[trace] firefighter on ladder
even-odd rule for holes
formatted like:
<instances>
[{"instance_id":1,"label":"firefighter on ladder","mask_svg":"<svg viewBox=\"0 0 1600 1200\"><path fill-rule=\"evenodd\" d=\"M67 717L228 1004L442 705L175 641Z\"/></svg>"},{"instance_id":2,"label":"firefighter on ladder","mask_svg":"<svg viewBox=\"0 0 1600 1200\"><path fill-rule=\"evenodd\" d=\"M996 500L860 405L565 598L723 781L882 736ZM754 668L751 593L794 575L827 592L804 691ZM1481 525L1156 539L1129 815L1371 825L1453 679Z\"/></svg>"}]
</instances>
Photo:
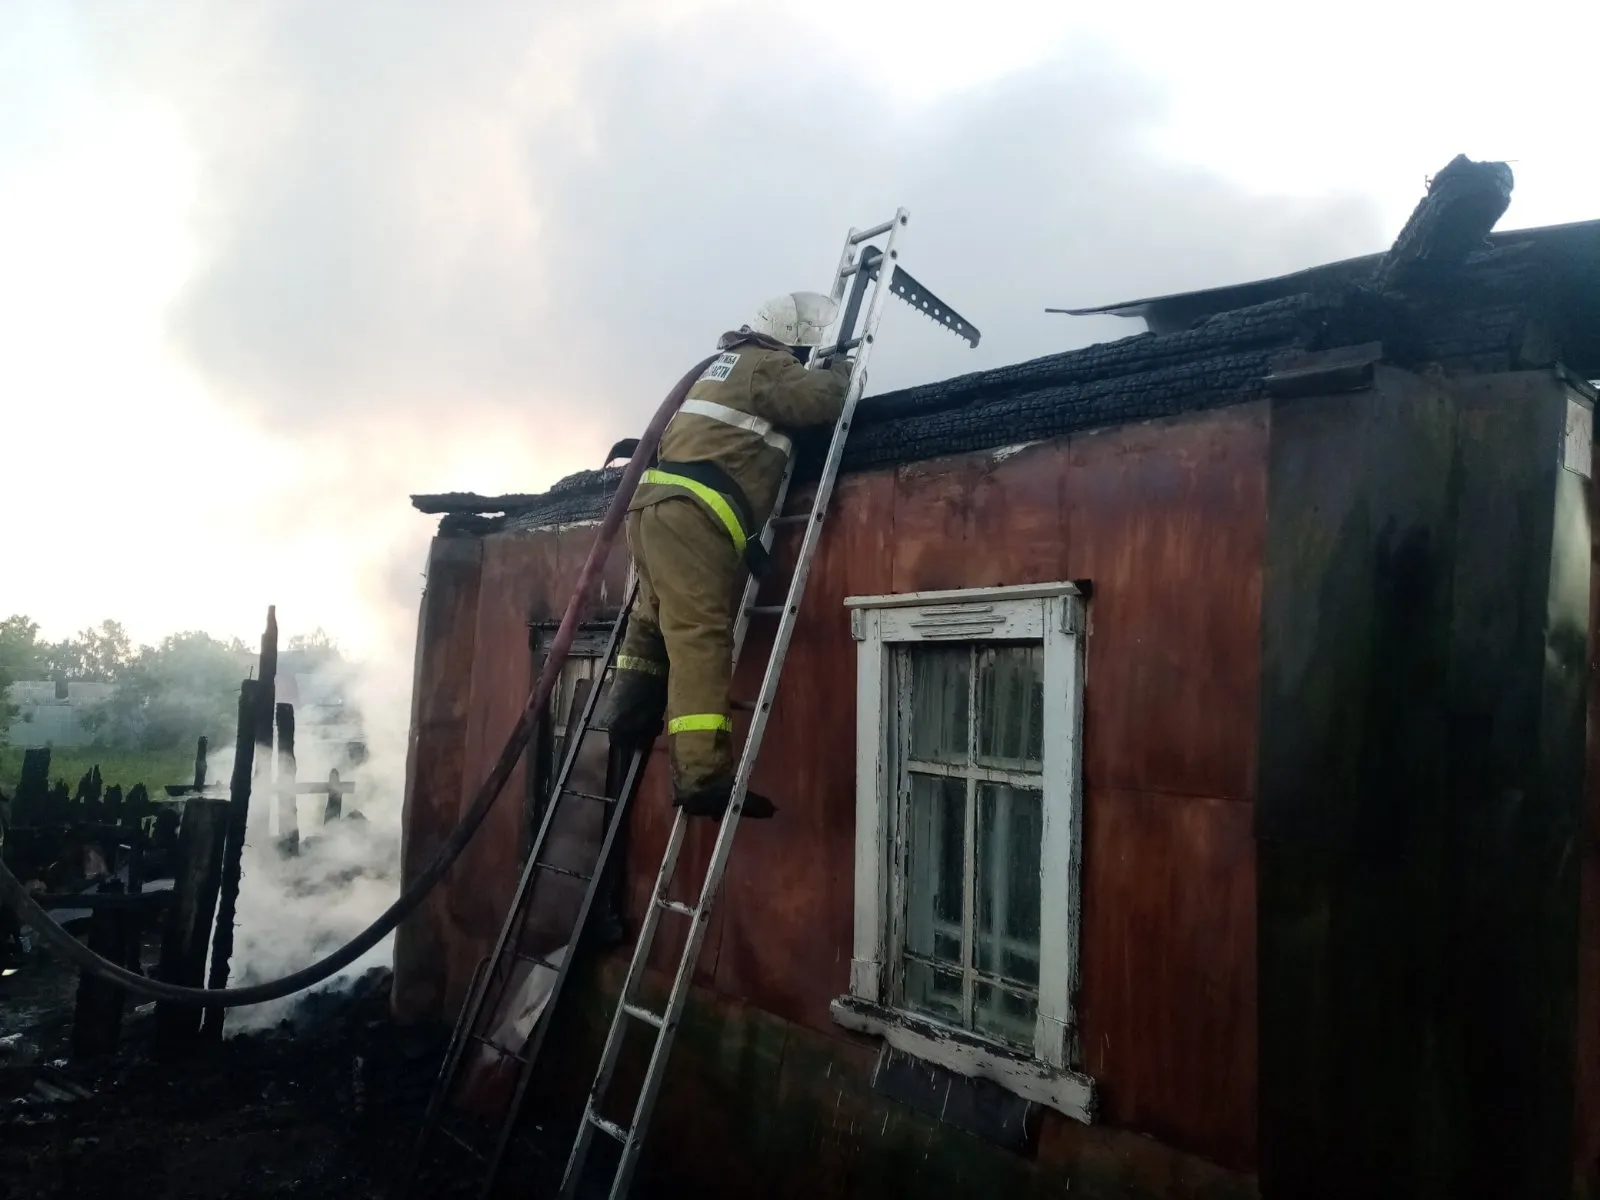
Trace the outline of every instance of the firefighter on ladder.
<instances>
[{"instance_id":1,"label":"firefighter on ladder","mask_svg":"<svg viewBox=\"0 0 1600 1200\"><path fill-rule=\"evenodd\" d=\"M730 700L733 630L747 570L760 575L767 565L759 540L793 448L784 431L835 424L842 411L850 376L850 360L838 354L826 369L807 369L804 363L836 318L837 306L827 295L796 291L762 305L754 322L719 338L720 355L696 382L661 437L657 462L644 474L628 509L626 534L639 585L600 722L622 743L654 740L664 724L669 741L673 803L690 815L721 819L730 799L735 771ZM770 800L746 790L743 816L766 819L776 811Z\"/></svg>"}]
</instances>

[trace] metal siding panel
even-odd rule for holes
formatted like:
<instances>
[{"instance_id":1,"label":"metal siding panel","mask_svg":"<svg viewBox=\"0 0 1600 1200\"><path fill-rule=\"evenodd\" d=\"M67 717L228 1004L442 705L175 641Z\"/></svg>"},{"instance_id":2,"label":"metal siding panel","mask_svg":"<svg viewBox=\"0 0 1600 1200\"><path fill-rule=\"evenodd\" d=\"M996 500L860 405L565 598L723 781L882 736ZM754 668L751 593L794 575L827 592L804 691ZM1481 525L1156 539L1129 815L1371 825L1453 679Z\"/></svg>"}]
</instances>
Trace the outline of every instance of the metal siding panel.
<instances>
[{"instance_id":1,"label":"metal siding panel","mask_svg":"<svg viewBox=\"0 0 1600 1200\"><path fill-rule=\"evenodd\" d=\"M1086 800L1082 1003L1084 1070L1096 1081L1105 1123L1153 1135L1168 1144L1234 1168L1251 1168L1256 1158L1256 1060L1255 887L1250 808L1225 800L1091 788Z\"/></svg>"},{"instance_id":2,"label":"metal siding panel","mask_svg":"<svg viewBox=\"0 0 1600 1200\"><path fill-rule=\"evenodd\" d=\"M774 821L741 823L719 903L724 921L715 977L716 989L818 1031L833 1032L827 1004L848 989L854 906L855 806L855 654L844 597L888 587L894 548L894 480L888 473L840 479L808 584L762 754L751 785L774 800L780 810ZM770 638L753 628L734 685L735 696L756 694ZM785 581L801 531L785 530L774 575ZM809 502L809 495L791 501L791 510Z\"/></svg>"},{"instance_id":3,"label":"metal siding panel","mask_svg":"<svg viewBox=\"0 0 1600 1200\"><path fill-rule=\"evenodd\" d=\"M496 534L483 540L484 558L477 613L477 640L471 668L470 715L463 761L458 820L487 776L527 700L532 683L528 627L530 597L545 596L556 569L557 539L549 534ZM518 874L523 822L524 766L519 762L479 832L461 856L445 884L453 930L451 987L464 995L477 960L489 951L505 914Z\"/></svg>"},{"instance_id":4,"label":"metal siding panel","mask_svg":"<svg viewBox=\"0 0 1600 1200\"><path fill-rule=\"evenodd\" d=\"M1096 787L1253 799L1262 568L1266 497L1266 411L1260 404L1073 438L1065 484L1065 522L1070 529L1066 576L1091 580L1086 701L1086 779Z\"/></svg>"},{"instance_id":5,"label":"metal siding panel","mask_svg":"<svg viewBox=\"0 0 1600 1200\"><path fill-rule=\"evenodd\" d=\"M1462 1173L1482 1195L1566 1196L1577 1142L1572 1125L1578 1055L1582 865L1585 677L1593 642L1589 631L1590 483L1559 467L1567 400L1565 386L1544 371L1465 380L1457 386L1461 400L1458 553L1456 565L1451 707L1487 719L1483 768L1455 782L1450 811L1457 816L1458 928L1469 932L1450 943L1458 953L1451 997L1469 1060L1465 1068L1470 1100L1461 1116Z\"/></svg>"},{"instance_id":6,"label":"metal siding panel","mask_svg":"<svg viewBox=\"0 0 1600 1200\"><path fill-rule=\"evenodd\" d=\"M899 593L1060 581L1066 559L1066 527L1062 519L1060 484L1068 461L1065 441L1032 446L1007 454L980 454L902 466L894 472L893 584L879 590Z\"/></svg>"},{"instance_id":7,"label":"metal siding panel","mask_svg":"<svg viewBox=\"0 0 1600 1200\"><path fill-rule=\"evenodd\" d=\"M1585 795L1583 808L1579 944L1577 1060L1575 1090L1574 1190L1579 1194L1600 1192L1600 740L1596 736L1596 723L1600 716L1600 652L1596 648L1594 633L1600 626L1600 573L1595 570L1600 551L1600 533L1591 521L1590 559L1591 579L1589 614L1590 646L1587 680L1588 697ZM1590 478L1594 476L1593 446L1591 442Z\"/></svg>"},{"instance_id":8,"label":"metal siding panel","mask_svg":"<svg viewBox=\"0 0 1600 1200\"><path fill-rule=\"evenodd\" d=\"M1589 657L1590 539L1580 478L1558 468L1565 405L1548 376L1482 377L1441 383L1389 371L1374 394L1288 404L1275 409L1258 838L1263 1183L1266 1191L1301 1195L1567 1195L1576 1154L1572 1126L1580 977L1582 676Z\"/></svg>"},{"instance_id":9,"label":"metal siding panel","mask_svg":"<svg viewBox=\"0 0 1600 1200\"><path fill-rule=\"evenodd\" d=\"M419 618L402 827L402 884L410 883L454 826L458 811L470 691L482 547L479 539L435 538L430 550L426 585ZM402 1022L453 1018L455 1009L448 999L446 884L439 885L396 932L392 1010Z\"/></svg>"}]
</instances>

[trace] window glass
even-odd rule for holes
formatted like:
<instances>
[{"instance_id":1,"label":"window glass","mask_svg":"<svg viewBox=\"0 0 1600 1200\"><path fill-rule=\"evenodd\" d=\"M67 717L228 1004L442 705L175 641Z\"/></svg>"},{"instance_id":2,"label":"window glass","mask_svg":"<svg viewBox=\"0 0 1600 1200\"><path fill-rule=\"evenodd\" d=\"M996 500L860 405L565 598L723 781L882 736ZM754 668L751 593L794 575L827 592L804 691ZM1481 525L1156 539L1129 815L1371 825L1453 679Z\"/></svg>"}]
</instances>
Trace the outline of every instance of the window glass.
<instances>
[{"instance_id":1,"label":"window glass","mask_svg":"<svg viewBox=\"0 0 1600 1200\"><path fill-rule=\"evenodd\" d=\"M959 967L961 950L965 848L964 841L966 799L964 782L958 779L913 775L911 782L907 860L908 921L905 947L910 954Z\"/></svg>"},{"instance_id":2,"label":"window glass","mask_svg":"<svg viewBox=\"0 0 1600 1200\"><path fill-rule=\"evenodd\" d=\"M978 736L978 760L983 763L1040 769L1042 765L1043 733L1043 646L996 646L977 650Z\"/></svg>"},{"instance_id":3,"label":"window glass","mask_svg":"<svg viewBox=\"0 0 1600 1200\"><path fill-rule=\"evenodd\" d=\"M563 665L552 695L552 770L558 773L564 760L571 735L576 732L576 727L600 663L599 659L591 657L569 657Z\"/></svg>"},{"instance_id":4,"label":"window glass","mask_svg":"<svg viewBox=\"0 0 1600 1200\"><path fill-rule=\"evenodd\" d=\"M1040 847L1043 834L1043 646L976 643L906 648L899 656L904 726L899 750L903 772L899 866L904 907L900 941L899 1002L910 1010L1017 1046L1032 1047L1037 1008L1041 915Z\"/></svg>"},{"instance_id":5,"label":"window glass","mask_svg":"<svg viewBox=\"0 0 1600 1200\"><path fill-rule=\"evenodd\" d=\"M939 647L916 651L911 660L911 757L919 761L948 763L965 761L967 756L970 686L970 650L965 646L958 648Z\"/></svg>"},{"instance_id":6,"label":"window glass","mask_svg":"<svg viewBox=\"0 0 1600 1200\"><path fill-rule=\"evenodd\" d=\"M1037 1008L1036 992L1011 991L986 982L979 982L976 991L976 1018L974 1025L977 1032L1008 1042L1026 1047L1033 1045Z\"/></svg>"}]
</instances>

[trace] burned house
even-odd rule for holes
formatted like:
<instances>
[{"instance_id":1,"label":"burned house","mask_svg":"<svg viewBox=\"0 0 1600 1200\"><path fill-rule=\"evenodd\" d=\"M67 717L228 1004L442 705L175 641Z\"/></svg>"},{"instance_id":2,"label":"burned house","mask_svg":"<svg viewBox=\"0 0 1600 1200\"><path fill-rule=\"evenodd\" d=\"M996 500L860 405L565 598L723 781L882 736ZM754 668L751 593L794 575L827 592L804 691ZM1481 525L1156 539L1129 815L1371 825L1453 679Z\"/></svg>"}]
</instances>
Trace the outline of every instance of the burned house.
<instances>
[{"instance_id":1,"label":"burned house","mask_svg":"<svg viewBox=\"0 0 1600 1200\"><path fill-rule=\"evenodd\" d=\"M1600 376L1600 221L1490 235L1510 192L1496 172L1444 172L1391 252L1262 282L1112 307L1151 328L1124 339L862 401L752 786L779 803L777 820L742 824L648 1141L641 1179L690 1185L706 1196L1569 1196L1600 1186L1600 853L1586 736L1592 658L1591 379ZM584 472L538 496L446 515L432 544L419 630L403 856L413 874L453 827L517 718L619 475ZM501 924L554 761L623 593L627 553L618 539L592 636L576 647L538 739L465 857L398 934L393 1004L402 1021L451 1021ZM627 959L613 932L557 1007L556 1061L529 1103L569 1119L581 1106ZM624 938L637 931L672 820L659 745L627 824L615 899ZM693 830L679 892L698 886L715 828ZM756 627L734 693L753 695L765 650ZM554 894L547 950L564 945L573 905ZM682 933L664 928L655 965L672 969ZM582 767L597 788L609 774L603 754ZM779 565L799 535L779 533Z\"/></svg>"}]
</instances>

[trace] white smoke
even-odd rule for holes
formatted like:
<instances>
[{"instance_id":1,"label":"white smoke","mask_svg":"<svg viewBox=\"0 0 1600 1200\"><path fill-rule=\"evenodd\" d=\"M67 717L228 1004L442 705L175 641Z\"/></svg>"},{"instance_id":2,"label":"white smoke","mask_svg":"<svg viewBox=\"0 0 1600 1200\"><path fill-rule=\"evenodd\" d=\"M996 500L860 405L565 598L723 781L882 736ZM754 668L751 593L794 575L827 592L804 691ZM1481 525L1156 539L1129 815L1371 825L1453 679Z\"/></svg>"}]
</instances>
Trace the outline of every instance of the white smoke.
<instances>
[{"instance_id":1,"label":"white smoke","mask_svg":"<svg viewBox=\"0 0 1600 1200\"><path fill-rule=\"evenodd\" d=\"M325 795L300 796L296 808L300 852L290 856L279 853L276 803L267 780L258 774L251 799L251 815L244 851L228 985L241 986L269 981L307 966L348 942L381 914L399 895L401 823L411 684L409 665L397 653L314 673L309 695L337 679L349 709L358 715L367 753L360 765L340 771L342 782L355 784L355 792L343 798L341 818L325 823ZM229 1035L270 1027L289 1016L307 994L344 987L368 970L392 962L392 933L328 980L304 993L266 1004L230 1010L225 1029ZM319 782L327 776L315 768L314 729L297 714L297 761L303 744L306 769L297 771L299 782ZM226 782L232 775L233 747L229 747L208 761L208 779Z\"/></svg>"}]
</instances>

